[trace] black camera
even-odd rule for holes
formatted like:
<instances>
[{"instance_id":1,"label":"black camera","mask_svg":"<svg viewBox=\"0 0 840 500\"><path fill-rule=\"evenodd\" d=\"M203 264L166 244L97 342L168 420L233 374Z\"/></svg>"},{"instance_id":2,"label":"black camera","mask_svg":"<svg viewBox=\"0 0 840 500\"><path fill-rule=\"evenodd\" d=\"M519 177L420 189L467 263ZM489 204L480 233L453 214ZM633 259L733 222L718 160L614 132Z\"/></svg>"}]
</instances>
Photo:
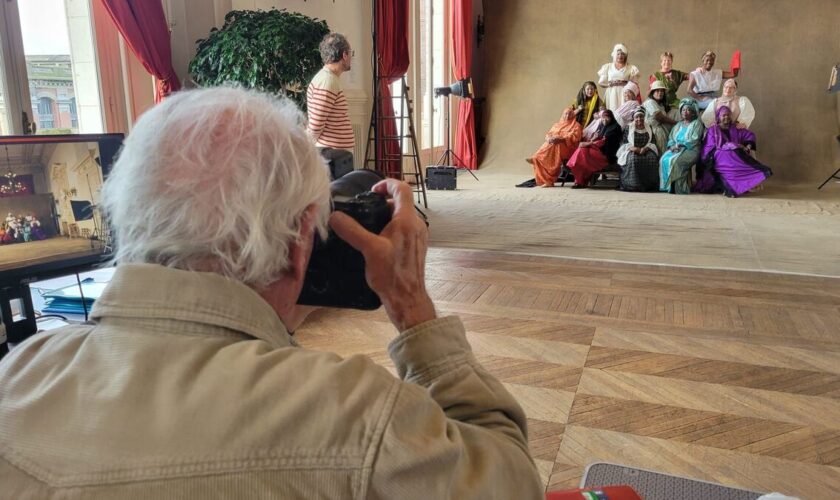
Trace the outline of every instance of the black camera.
<instances>
[{"instance_id":1,"label":"black camera","mask_svg":"<svg viewBox=\"0 0 840 500\"><path fill-rule=\"evenodd\" d=\"M373 310L381 306L381 300L368 285L365 278L365 263L363 255L352 247L330 230L326 241L322 241L317 235L301 293L297 304L306 305ZM384 178L378 173L371 170L355 170L333 181L330 186L333 210L343 212L357 221L368 231L379 234L391 220L391 210L384 196L370 191L373 186Z\"/></svg>"}]
</instances>

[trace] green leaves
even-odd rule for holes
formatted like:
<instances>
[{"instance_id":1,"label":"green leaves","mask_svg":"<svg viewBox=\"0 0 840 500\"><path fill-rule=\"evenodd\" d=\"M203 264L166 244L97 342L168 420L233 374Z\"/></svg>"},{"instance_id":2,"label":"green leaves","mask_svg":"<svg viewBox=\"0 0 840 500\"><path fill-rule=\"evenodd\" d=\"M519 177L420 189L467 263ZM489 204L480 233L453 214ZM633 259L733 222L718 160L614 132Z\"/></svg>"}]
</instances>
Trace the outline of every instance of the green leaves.
<instances>
[{"instance_id":1,"label":"green leaves","mask_svg":"<svg viewBox=\"0 0 840 500\"><path fill-rule=\"evenodd\" d=\"M225 23L221 29L212 29L207 38L196 40L197 52L189 66L191 77L200 87L236 83L246 87L286 96L296 102L301 109L306 110L305 93L307 84L322 65L318 47L320 42L329 31L328 23L294 12L272 9L268 11L231 11L225 17Z\"/></svg>"}]
</instances>

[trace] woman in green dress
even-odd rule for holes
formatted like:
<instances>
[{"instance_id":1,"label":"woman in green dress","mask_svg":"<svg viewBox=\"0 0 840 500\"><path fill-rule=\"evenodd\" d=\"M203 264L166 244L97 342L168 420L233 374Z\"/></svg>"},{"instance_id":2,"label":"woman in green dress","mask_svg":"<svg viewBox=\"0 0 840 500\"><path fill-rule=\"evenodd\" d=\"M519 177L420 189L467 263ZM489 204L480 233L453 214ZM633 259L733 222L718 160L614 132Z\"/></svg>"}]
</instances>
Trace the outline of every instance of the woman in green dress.
<instances>
[{"instance_id":1,"label":"woman in green dress","mask_svg":"<svg viewBox=\"0 0 840 500\"><path fill-rule=\"evenodd\" d=\"M683 119L675 125L671 131L666 150L660 160L660 191L669 192L677 194L691 194L691 169L699 160L702 139L705 128L699 119L699 110L696 100L689 97L681 100L679 104L679 111Z\"/></svg>"},{"instance_id":2,"label":"woman in green dress","mask_svg":"<svg viewBox=\"0 0 840 500\"><path fill-rule=\"evenodd\" d=\"M677 92L682 83L689 79L689 74L672 68L673 58L673 53L665 51L661 54L660 61L660 70L651 75L648 83L653 84L656 80L664 84L666 91L666 98L670 108L676 111L678 109L680 101L677 96ZM677 116L673 116L675 120L680 118Z\"/></svg>"}]
</instances>

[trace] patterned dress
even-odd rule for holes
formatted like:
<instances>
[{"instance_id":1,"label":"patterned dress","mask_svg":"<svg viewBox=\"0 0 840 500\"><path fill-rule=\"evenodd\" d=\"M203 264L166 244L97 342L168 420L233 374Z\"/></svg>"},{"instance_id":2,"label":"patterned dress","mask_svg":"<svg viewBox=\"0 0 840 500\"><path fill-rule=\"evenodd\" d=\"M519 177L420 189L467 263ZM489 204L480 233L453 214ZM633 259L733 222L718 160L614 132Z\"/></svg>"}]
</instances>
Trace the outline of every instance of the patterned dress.
<instances>
[{"instance_id":1,"label":"patterned dress","mask_svg":"<svg viewBox=\"0 0 840 500\"><path fill-rule=\"evenodd\" d=\"M651 149L642 154L635 153L631 151L627 151L626 162L621 169L619 188L624 191L655 191L659 188L658 154ZM633 146L640 148L651 142L650 135L646 131L642 130L633 133ZM624 142L629 144L628 131L624 132Z\"/></svg>"},{"instance_id":2,"label":"patterned dress","mask_svg":"<svg viewBox=\"0 0 840 500\"><path fill-rule=\"evenodd\" d=\"M660 191L671 192L678 194L691 194L691 169L699 160L704 127L701 121L696 118L689 122L681 121L675 125L671 132L667 145L667 149L660 159ZM669 149L676 146L680 149L676 152Z\"/></svg>"}]
</instances>

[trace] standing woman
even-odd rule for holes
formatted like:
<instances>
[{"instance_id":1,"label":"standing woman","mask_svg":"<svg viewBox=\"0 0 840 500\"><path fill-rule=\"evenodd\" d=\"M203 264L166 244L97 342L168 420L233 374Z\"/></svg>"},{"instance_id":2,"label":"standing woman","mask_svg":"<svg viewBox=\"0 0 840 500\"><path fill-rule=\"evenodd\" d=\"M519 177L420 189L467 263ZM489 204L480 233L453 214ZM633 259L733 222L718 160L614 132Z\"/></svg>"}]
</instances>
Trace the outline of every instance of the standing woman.
<instances>
[{"instance_id":1,"label":"standing woman","mask_svg":"<svg viewBox=\"0 0 840 500\"><path fill-rule=\"evenodd\" d=\"M525 160L533 166L536 184L543 187L553 187L564 162L569 159L577 147L581 139L582 131L581 125L575 120L573 108L565 108L561 120L554 124L545 137L545 142L531 158Z\"/></svg>"},{"instance_id":2,"label":"standing woman","mask_svg":"<svg viewBox=\"0 0 840 500\"><path fill-rule=\"evenodd\" d=\"M746 97L737 94L737 82L733 79L728 79L723 86L723 95L713 100L706 109L703 114L701 119L706 127L711 127L715 124L717 112L721 107L727 107L730 109L731 121L737 128L749 128L755 117L755 110L750 100Z\"/></svg>"},{"instance_id":3,"label":"standing woman","mask_svg":"<svg viewBox=\"0 0 840 500\"><path fill-rule=\"evenodd\" d=\"M624 134L624 142L618 152L618 163L621 167L619 190L625 191L656 191L659 186L659 167L658 163L659 151L654 141L654 135L645 118L647 114L643 108L639 108L634 114L633 120Z\"/></svg>"},{"instance_id":4,"label":"standing woman","mask_svg":"<svg viewBox=\"0 0 840 500\"><path fill-rule=\"evenodd\" d=\"M572 104L574 111L576 120L585 128L590 124L595 114L605 104L598 93L597 88L595 83L591 81L587 81L582 86L575 100Z\"/></svg>"},{"instance_id":5,"label":"standing woman","mask_svg":"<svg viewBox=\"0 0 840 500\"><path fill-rule=\"evenodd\" d=\"M609 110L616 111L624 101L623 96L623 91L624 87L629 81L638 82L639 71L637 67L627 63L628 53L627 48L620 43L615 45L612 54L612 62L604 64L598 72L600 86L606 88L604 99Z\"/></svg>"},{"instance_id":6,"label":"standing woman","mask_svg":"<svg viewBox=\"0 0 840 500\"><path fill-rule=\"evenodd\" d=\"M702 64L689 74L688 94L697 101L700 110L705 110L711 102L714 99L720 95L721 85L724 78L733 78L738 76L740 69L735 67L733 71L714 69L714 65L716 60L716 54L711 51L706 51L701 58Z\"/></svg>"},{"instance_id":7,"label":"standing woman","mask_svg":"<svg viewBox=\"0 0 840 500\"><path fill-rule=\"evenodd\" d=\"M593 142L582 142L567 163L569 168L574 176L575 182L572 188L577 189L587 187L592 174L602 170L610 164L616 162L616 153L619 148L622 137L622 129L616 122L612 111L604 110L601 114L597 137Z\"/></svg>"},{"instance_id":8,"label":"standing woman","mask_svg":"<svg viewBox=\"0 0 840 500\"><path fill-rule=\"evenodd\" d=\"M653 132L655 142L659 151L664 151L669 138L670 131L677 122L673 117L679 116L677 108L671 109L667 97L667 90L662 82L656 81L651 85L648 97L643 104L646 114L646 122Z\"/></svg>"},{"instance_id":9,"label":"standing woman","mask_svg":"<svg viewBox=\"0 0 840 500\"><path fill-rule=\"evenodd\" d=\"M679 108L682 120L676 124L671 131L667 147L660 160L660 191L671 192L677 194L689 194L691 190L691 167L697 163L700 156L700 148L704 130L703 124L699 119L699 111L697 103L693 98L685 98L681 100Z\"/></svg>"},{"instance_id":10,"label":"standing woman","mask_svg":"<svg viewBox=\"0 0 840 500\"><path fill-rule=\"evenodd\" d=\"M651 85L657 81L661 82L664 86L666 90L666 98L671 108L676 112L679 106L679 99L677 96L677 91L683 82L689 80L689 74L672 68L673 58L673 53L665 51L660 55L660 70L651 75L649 82ZM672 117L676 120L678 116Z\"/></svg>"}]
</instances>

